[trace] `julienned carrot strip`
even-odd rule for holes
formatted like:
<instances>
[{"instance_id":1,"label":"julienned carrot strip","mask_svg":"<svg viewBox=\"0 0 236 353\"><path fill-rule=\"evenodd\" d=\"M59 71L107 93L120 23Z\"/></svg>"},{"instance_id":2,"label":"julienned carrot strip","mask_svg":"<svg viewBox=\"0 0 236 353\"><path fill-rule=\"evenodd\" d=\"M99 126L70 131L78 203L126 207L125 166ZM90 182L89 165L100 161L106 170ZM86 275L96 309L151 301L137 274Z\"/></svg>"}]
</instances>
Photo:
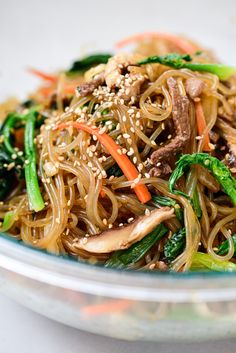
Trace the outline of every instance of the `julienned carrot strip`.
<instances>
[{"instance_id":1,"label":"julienned carrot strip","mask_svg":"<svg viewBox=\"0 0 236 353\"><path fill-rule=\"evenodd\" d=\"M201 136L203 134L206 127L206 122L205 118L204 113L201 102L195 102L195 106L196 118L198 134L199 135ZM209 144L210 143L209 134L207 133L204 138L203 145L203 151L210 152L211 150Z\"/></svg>"},{"instance_id":2,"label":"julienned carrot strip","mask_svg":"<svg viewBox=\"0 0 236 353\"><path fill-rule=\"evenodd\" d=\"M102 198L105 198L106 194L104 190L102 189L101 188L100 195Z\"/></svg>"},{"instance_id":3,"label":"julienned carrot strip","mask_svg":"<svg viewBox=\"0 0 236 353\"><path fill-rule=\"evenodd\" d=\"M191 54L195 53L198 48L193 44L188 41L188 40L168 33L160 32L145 32L143 33L131 36L116 43L116 48L121 48L134 42L136 42L147 39L165 39L167 40L178 47L179 49L185 53L187 53Z\"/></svg>"},{"instance_id":4,"label":"julienned carrot strip","mask_svg":"<svg viewBox=\"0 0 236 353\"><path fill-rule=\"evenodd\" d=\"M39 93L41 94L46 98L50 96L53 92L56 92L56 87L54 86L45 86L47 87L42 87L39 89ZM63 93L68 94L74 94L76 86L75 85L71 86L67 85L69 86L64 86L63 91Z\"/></svg>"},{"instance_id":5,"label":"julienned carrot strip","mask_svg":"<svg viewBox=\"0 0 236 353\"><path fill-rule=\"evenodd\" d=\"M121 169L128 180L133 181L138 178L139 174L136 168L125 154L122 154L120 146L116 144L116 143L108 134L99 132L101 131L97 128L93 128L86 124L78 122L71 122L69 123L63 123L59 125L55 128L60 130L65 129L71 126L75 127L74 128L82 130L96 136L101 143L109 152ZM140 202L144 203L148 202L151 198L151 194L149 192L147 188L144 184L138 184L134 186L134 190L136 194L140 201Z\"/></svg>"},{"instance_id":6,"label":"julienned carrot strip","mask_svg":"<svg viewBox=\"0 0 236 353\"><path fill-rule=\"evenodd\" d=\"M29 72L42 79L53 83L57 82L58 78L56 75L52 75L48 74L36 69L31 68L30 67Z\"/></svg>"},{"instance_id":7,"label":"julienned carrot strip","mask_svg":"<svg viewBox=\"0 0 236 353\"><path fill-rule=\"evenodd\" d=\"M132 303L132 301L123 299L125 300L114 299L100 304L97 304L86 306L83 308L82 309L82 313L88 315L96 315L108 313L119 312L124 310L128 308Z\"/></svg>"}]
</instances>

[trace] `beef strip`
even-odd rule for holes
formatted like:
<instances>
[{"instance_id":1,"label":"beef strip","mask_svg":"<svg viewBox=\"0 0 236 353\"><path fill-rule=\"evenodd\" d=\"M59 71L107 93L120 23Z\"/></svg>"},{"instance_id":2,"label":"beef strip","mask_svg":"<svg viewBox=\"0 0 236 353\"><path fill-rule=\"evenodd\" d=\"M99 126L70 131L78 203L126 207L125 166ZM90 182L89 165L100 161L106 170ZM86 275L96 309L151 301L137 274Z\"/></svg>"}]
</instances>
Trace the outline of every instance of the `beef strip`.
<instances>
[{"instance_id":1,"label":"beef strip","mask_svg":"<svg viewBox=\"0 0 236 353\"><path fill-rule=\"evenodd\" d=\"M172 172L172 168L170 166L167 162L163 161L159 166L156 166L150 169L149 174L154 177L164 177Z\"/></svg>"},{"instance_id":2,"label":"beef strip","mask_svg":"<svg viewBox=\"0 0 236 353\"><path fill-rule=\"evenodd\" d=\"M204 82L202 80L193 77L186 80L185 84L185 88L187 93L192 99L196 98L200 96L205 86Z\"/></svg>"},{"instance_id":3,"label":"beef strip","mask_svg":"<svg viewBox=\"0 0 236 353\"><path fill-rule=\"evenodd\" d=\"M176 80L171 76L167 81L172 100L172 106L173 104L172 113L173 121L176 133L176 135L169 143L155 151L151 154L150 158L155 166L160 160L166 160L180 151L185 145L189 141L191 132L190 130L189 115L188 110L189 112L189 100L187 96L181 96Z\"/></svg>"},{"instance_id":4,"label":"beef strip","mask_svg":"<svg viewBox=\"0 0 236 353\"><path fill-rule=\"evenodd\" d=\"M92 93L93 93L94 90L104 83L105 78L104 77L104 73L101 73L91 80L83 84L78 87L77 86L77 90L79 94L79 96L81 96L83 97L88 95Z\"/></svg>"}]
</instances>

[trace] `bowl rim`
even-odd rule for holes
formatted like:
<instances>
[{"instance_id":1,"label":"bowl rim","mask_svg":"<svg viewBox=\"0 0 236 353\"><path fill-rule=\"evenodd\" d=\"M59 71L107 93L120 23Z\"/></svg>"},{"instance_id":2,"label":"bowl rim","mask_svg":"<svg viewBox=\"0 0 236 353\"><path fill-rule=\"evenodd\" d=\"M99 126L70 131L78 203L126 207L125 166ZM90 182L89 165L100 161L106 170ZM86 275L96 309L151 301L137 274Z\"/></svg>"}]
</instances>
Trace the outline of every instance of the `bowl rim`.
<instances>
[{"instance_id":1,"label":"bowl rim","mask_svg":"<svg viewBox=\"0 0 236 353\"><path fill-rule=\"evenodd\" d=\"M1 234L0 237L0 271L11 272L31 280L62 288L94 295L94 294L107 297L132 299L134 300L168 302L196 302L204 300L208 302L221 301L227 301L236 299L236 273L197 272L181 273L167 273L124 270L120 270L109 268L99 265L94 265L84 262L79 262L75 260L61 256L56 256L26 245L22 242ZM12 281L12 276L4 276L4 280Z\"/></svg>"}]
</instances>

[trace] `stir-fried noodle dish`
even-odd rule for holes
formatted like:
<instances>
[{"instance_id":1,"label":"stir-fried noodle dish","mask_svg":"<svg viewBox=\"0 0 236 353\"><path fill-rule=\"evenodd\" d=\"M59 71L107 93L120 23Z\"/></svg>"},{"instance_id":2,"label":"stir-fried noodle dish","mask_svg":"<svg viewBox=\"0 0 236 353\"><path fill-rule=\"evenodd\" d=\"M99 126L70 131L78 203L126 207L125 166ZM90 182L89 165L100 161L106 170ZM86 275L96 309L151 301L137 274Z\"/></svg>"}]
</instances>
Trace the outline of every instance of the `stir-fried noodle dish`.
<instances>
[{"instance_id":1,"label":"stir-fried noodle dish","mask_svg":"<svg viewBox=\"0 0 236 353\"><path fill-rule=\"evenodd\" d=\"M100 53L87 56L75 62L66 70L51 75L31 68L30 72L41 78L41 86L23 102L12 98L0 105L1 126L0 131L0 205L1 233L22 241L30 246L58 255L66 255L78 260L113 268L160 271L184 271L191 270L236 271L236 155L236 69L220 63L212 52L186 38L164 33L145 33L125 39L116 44L116 54Z\"/></svg>"}]
</instances>

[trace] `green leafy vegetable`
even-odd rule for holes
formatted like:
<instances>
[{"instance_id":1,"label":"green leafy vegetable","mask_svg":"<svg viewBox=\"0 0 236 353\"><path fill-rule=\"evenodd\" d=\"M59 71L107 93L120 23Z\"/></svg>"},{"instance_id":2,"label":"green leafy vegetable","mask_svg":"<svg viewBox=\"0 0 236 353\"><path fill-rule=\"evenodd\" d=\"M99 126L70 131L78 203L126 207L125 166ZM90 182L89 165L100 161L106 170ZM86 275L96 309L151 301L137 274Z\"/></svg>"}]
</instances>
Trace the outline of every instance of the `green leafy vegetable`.
<instances>
[{"instance_id":1,"label":"green leafy vegetable","mask_svg":"<svg viewBox=\"0 0 236 353\"><path fill-rule=\"evenodd\" d=\"M44 208L44 203L39 187L37 174L36 163L36 152L34 144L34 137L35 129L36 117L38 113L36 111L32 111L28 113L26 121L24 138L25 154L26 159L25 162L25 176L27 192L29 200L30 206L34 211L38 212Z\"/></svg>"},{"instance_id":2,"label":"green leafy vegetable","mask_svg":"<svg viewBox=\"0 0 236 353\"><path fill-rule=\"evenodd\" d=\"M119 164L115 164L107 170L107 175L108 177L112 176L119 177L123 175L123 173L119 166L117 165Z\"/></svg>"},{"instance_id":3,"label":"green leafy vegetable","mask_svg":"<svg viewBox=\"0 0 236 353\"><path fill-rule=\"evenodd\" d=\"M208 72L217 75L221 80L225 80L229 79L232 75L236 73L236 68L229 66L221 64L209 63L191 63L192 59L190 55L183 55L172 53L162 56L151 56L144 59L138 62L139 65L147 64L152 63L158 63L178 69L186 68L193 71L197 71Z\"/></svg>"},{"instance_id":4,"label":"green leafy vegetable","mask_svg":"<svg viewBox=\"0 0 236 353\"><path fill-rule=\"evenodd\" d=\"M0 229L1 232L5 232L11 228L14 223L16 219L16 212L14 211L10 211L6 213L3 221L2 227Z\"/></svg>"},{"instance_id":5,"label":"green leafy vegetable","mask_svg":"<svg viewBox=\"0 0 236 353\"><path fill-rule=\"evenodd\" d=\"M186 229L184 228L182 228L172 235L172 236L166 243L164 247L164 254L166 259L169 264L171 264L174 259L183 252L184 249L186 244Z\"/></svg>"},{"instance_id":6,"label":"green leafy vegetable","mask_svg":"<svg viewBox=\"0 0 236 353\"><path fill-rule=\"evenodd\" d=\"M161 206L159 205L164 206L174 207L175 213L177 218L181 223L183 220L183 211L179 204L173 199L172 199L168 197L155 195L153 193L152 198L153 201L156 205Z\"/></svg>"},{"instance_id":7,"label":"green leafy vegetable","mask_svg":"<svg viewBox=\"0 0 236 353\"><path fill-rule=\"evenodd\" d=\"M222 261L214 259L211 255L199 252L198 252L194 254L192 261L191 270L201 270L208 269L213 271L226 272L231 272L236 271L236 266L233 262L227 261Z\"/></svg>"},{"instance_id":8,"label":"green leafy vegetable","mask_svg":"<svg viewBox=\"0 0 236 353\"><path fill-rule=\"evenodd\" d=\"M129 248L125 250L120 250L115 252L111 257L105 264L106 267L110 267L122 269L139 261L151 248L155 243L161 239L167 233L168 229L162 224L160 224L152 232L147 235L141 240L133 245Z\"/></svg>"},{"instance_id":9,"label":"green leafy vegetable","mask_svg":"<svg viewBox=\"0 0 236 353\"><path fill-rule=\"evenodd\" d=\"M217 254L220 255L224 255L228 253L229 249L229 241L227 239L222 243L221 243L218 249ZM236 234L235 234L233 235L232 236L232 237L234 245L234 256L236 253Z\"/></svg>"},{"instance_id":10,"label":"green leafy vegetable","mask_svg":"<svg viewBox=\"0 0 236 353\"><path fill-rule=\"evenodd\" d=\"M71 67L67 72L69 74L82 73L85 71L86 71L92 67L102 63L106 64L111 56L113 55L109 54L105 54L96 54L87 56L80 60L74 62Z\"/></svg>"},{"instance_id":11,"label":"green leafy vegetable","mask_svg":"<svg viewBox=\"0 0 236 353\"><path fill-rule=\"evenodd\" d=\"M197 189L195 188L193 195L192 201L192 205L195 213L198 218L201 218L202 214L202 211L200 205L198 193Z\"/></svg>"},{"instance_id":12,"label":"green leafy vegetable","mask_svg":"<svg viewBox=\"0 0 236 353\"><path fill-rule=\"evenodd\" d=\"M191 155L188 154L181 156L177 163L177 167L175 169L172 173L169 180L169 188L171 192L182 195L189 198L186 194L180 191L176 190L174 192L174 187L177 180L188 170L191 165L195 164L199 164L208 169L220 184L223 190L231 199L236 206L236 180L232 176L229 170L221 161L216 158L205 153L195 153Z\"/></svg>"},{"instance_id":13,"label":"green leafy vegetable","mask_svg":"<svg viewBox=\"0 0 236 353\"><path fill-rule=\"evenodd\" d=\"M16 154L16 152L13 146L11 141L12 129L17 127L17 124L21 124L24 122L25 118L25 117L15 113L10 113L6 119L1 129L4 140L4 145L7 152L11 157L12 155ZM23 164L23 158L17 156L16 163L19 164Z\"/></svg>"}]
</instances>

